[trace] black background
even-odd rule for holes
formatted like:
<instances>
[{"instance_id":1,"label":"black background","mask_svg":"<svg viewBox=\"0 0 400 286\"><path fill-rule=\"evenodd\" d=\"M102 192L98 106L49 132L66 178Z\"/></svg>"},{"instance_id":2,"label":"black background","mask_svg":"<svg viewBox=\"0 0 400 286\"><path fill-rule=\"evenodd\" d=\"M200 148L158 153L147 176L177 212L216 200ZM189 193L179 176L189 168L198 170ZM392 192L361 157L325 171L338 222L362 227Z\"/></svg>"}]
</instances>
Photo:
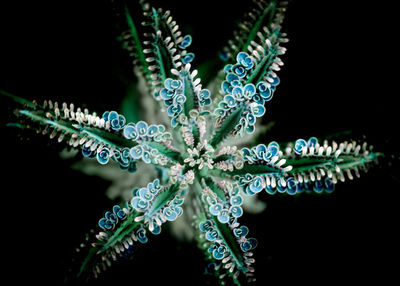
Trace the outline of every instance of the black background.
<instances>
[{"instance_id":1,"label":"black background","mask_svg":"<svg viewBox=\"0 0 400 286\"><path fill-rule=\"evenodd\" d=\"M281 83L272 101L268 103L264 120L277 122L264 142L294 140L300 137L321 136L344 130L354 130L353 139L365 137L377 150L390 154L398 153L395 137L399 129L396 99L398 95L395 22L389 2L341 1L294 1L290 4L284 27L289 36L288 51L283 58L285 65L279 74ZM389 281L398 268L395 230L398 226L398 208L394 196L399 190L398 169L384 164L366 173L357 181L338 184L334 193L326 196L271 197L264 193L260 197L269 204L263 214L244 216L242 222L249 226L251 235L260 240L255 254L258 285L281 285L287 282L326 284L332 282ZM125 91L125 81L132 77L130 62L117 41L115 6L112 1L60 1L45 4L13 2L0 8L0 88L28 99L52 99L86 105L89 109L99 111L117 109ZM24 280L54 284L62 283L72 249L80 243L86 231L94 226L105 210L114 204L104 194L109 183L99 178L86 176L69 168L68 163L59 158L57 150L48 146L48 139L40 136L26 137L21 141L14 130L3 129L9 111L2 100L2 168L1 207L2 258L6 263L5 274L0 279ZM122 261L93 284L145 281L152 284L158 279L177 285L206 285L208 277L203 276L204 266L201 253L193 245L178 242L164 231L159 237L151 236L148 244L139 249L133 262ZM250 1L207 1L200 2L154 1L154 5L170 9L184 33L192 33L193 43L190 50L196 53L195 65L214 56L230 37L235 21L240 19Z\"/></svg>"}]
</instances>

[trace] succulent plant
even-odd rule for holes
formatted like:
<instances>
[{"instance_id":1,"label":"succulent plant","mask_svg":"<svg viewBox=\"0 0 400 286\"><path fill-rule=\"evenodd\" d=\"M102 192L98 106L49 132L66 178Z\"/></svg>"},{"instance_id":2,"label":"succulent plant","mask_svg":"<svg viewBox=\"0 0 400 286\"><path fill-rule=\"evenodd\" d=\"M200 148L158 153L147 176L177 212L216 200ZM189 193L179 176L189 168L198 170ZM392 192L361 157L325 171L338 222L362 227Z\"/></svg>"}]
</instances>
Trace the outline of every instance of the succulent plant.
<instances>
[{"instance_id":1,"label":"succulent plant","mask_svg":"<svg viewBox=\"0 0 400 286\"><path fill-rule=\"evenodd\" d=\"M135 249L151 241L167 224L182 221L189 235L204 253L207 264L207 274L212 274L219 283L247 284L255 281L254 251L258 243L241 219L246 210L254 210L258 194L299 196L305 194L328 194L333 192L337 183L360 176L360 171L365 171L383 155L364 142L353 140L334 141L327 138L300 138L287 143L267 142L254 142L262 128L261 120L280 83L277 73L282 68L287 38L281 27L288 4L284 1L256 1L220 55L221 68L204 87L199 77L203 75L192 67L196 59L190 48L192 36L183 34L169 12L153 7L145 1L120 6L125 28L120 41L133 60L141 92L155 101L148 108L146 119L130 122L118 111L111 110L98 114L71 104L48 100L41 102L21 98L4 91L0 92L13 102L15 120L10 126L36 131L71 149L79 149L83 156L102 165L118 166L122 173L149 179L146 183L136 186L122 196L122 201L110 207L98 221L96 228L88 234L85 246L77 249L83 259L77 261L72 276L84 280L97 276L121 257L131 256ZM147 166L152 166L152 171L141 173Z\"/></svg>"}]
</instances>

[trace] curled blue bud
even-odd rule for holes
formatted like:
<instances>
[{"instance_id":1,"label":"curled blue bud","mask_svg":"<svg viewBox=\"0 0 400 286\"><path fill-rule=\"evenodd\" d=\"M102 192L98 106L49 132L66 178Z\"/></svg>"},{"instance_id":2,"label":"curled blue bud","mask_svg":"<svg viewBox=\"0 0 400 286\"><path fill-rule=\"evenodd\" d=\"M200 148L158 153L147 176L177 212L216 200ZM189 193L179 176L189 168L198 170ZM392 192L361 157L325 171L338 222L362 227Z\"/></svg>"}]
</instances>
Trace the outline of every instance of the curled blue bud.
<instances>
[{"instance_id":1,"label":"curled blue bud","mask_svg":"<svg viewBox=\"0 0 400 286\"><path fill-rule=\"evenodd\" d=\"M168 221L174 221L177 217L177 213L170 208L172 207L166 207L165 209L164 207L163 213L165 217Z\"/></svg>"},{"instance_id":2,"label":"curled blue bud","mask_svg":"<svg viewBox=\"0 0 400 286\"><path fill-rule=\"evenodd\" d=\"M235 236L239 238L241 237L245 237L248 234L249 230L246 226L241 226L239 227L234 229L233 231Z\"/></svg>"},{"instance_id":3,"label":"curled blue bud","mask_svg":"<svg viewBox=\"0 0 400 286\"><path fill-rule=\"evenodd\" d=\"M154 125L150 125L147 130L147 136L150 137L154 137L157 132L158 134L158 127Z\"/></svg>"},{"instance_id":4,"label":"curled blue bud","mask_svg":"<svg viewBox=\"0 0 400 286\"><path fill-rule=\"evenodd\" d=\"M248 54L244 52L239 52L236 58L237 62L243 66L248 70L254 67L254 62L253 58L248 55Z\"/></svg>"},{"instance_id":5,"label":"curled blue bud","mask_svg":"<svg viewBox=\"0 0 400 286\"><path fill-rule=\"evenodd\" d=\"M257 157L259 158L257 159L262 159L264 158L264 154L267 152L267 148L264 144L261 144L257 145L255 152Z\"/></svg>"},{"instance_id":6,"label":"curled blue bud","mask_svg":"<svg viewBox=\"0 0 400 286\"><path fill-rule=\"evenodd\" d=\"M211 105L212 102L210 98L201 98L200 100L199 98L199 103L201 107L207 106Z\"/></svg>"},{"instance_id":7,"label":"curled blue bud","mask_svg":"<svg viewBox=\"0 0 400 286\"><path fill-rule=\"evenodd\" d=\"M230 83L226 81L223 81L221 85L221 90L224 92L222 93L229 94L232 92L232 87Z\"/></svg>"},{"instance_id":8,"label":"curled blue bud","mask_svg":"<svg viewBox=\"0 0 400 286\"><path fill-rule=\"evenodd\" d=\"M239 195L240 190L238 186L235 185L229 193L231 196L235 196Z\"/></svg>"},{"instance_id":9,"label":"curled blue bud","mask_svg":"<svg viewBox=\"0 0 400 286\"><path fill-rule=\"evenodd\" d=\"M280 82L279 78L277 76L275 77L269 77L269 82L273 87L278 85Z\"/></svg>"},{"instance_id":10,"label":"curled blue bud","mask_svg":"<svg viewBox=\"0 0 400 286\"><path fill-rule=\"evenodd\" d=\"M113 208L113 212L118 218L122 220L126 219L127 215L123 209L121 209L121 207L117 205L116 204Z\"/></svg>"},{"instance_id":11,"label":"curled blue bud","mask_svg":"<svg viewBox=\"0 0 400 286\"><path fill-rule=\"evenodd\" d=\"M114 223L114 224L118 222L118 220L117 216L113 213L109 211L108 210L105 214L105 218L109 220L113 223Z\"/></svg>"},{"instance_id":12,"label":"curled blue bud","mask_svg":"<svg viewBox=\"0 0 400 286\"><path fill-rule=\"evenodd\" d=\"M268 145L268 149L273 148L271 147L275 147L278 151L279 149L279 144L275 141L271 141Z\"/></svg>"},{"instance_id":13,"label":"curled blue bud","mask_svg":"<svg viewBox=\"0 0 400 286\"><path fill-rule=\"evenodd\" d=\"M272 99L273 93L271 89L270 90L270 85L263 81L260 81L257 85L256 87L260 96L265 100L263 101L268 101Z\"/></svg>"},{"instance_id":14,"label":"curled blue bud","mask_svg":"<svg viewBox=\"0 0 400 286\"><path fill-rule=\"evenodd\" d=\"M228 65L225 65L223 70L225 74L231 73L232 71L232 66L234 65L230 64L226 64Z\"/></svg>"},{"instance_id":15,"label":"curled blue bud","mask_svg":"<svg viewBox=\"0 0 400 286\"><path fill-rule=\"evenodd\" d=\"M299 139L295 141L294 151L297 155L301 155L303 150L303 148L307 146L307 142L303 139Z\"/></svg>"},{"instance_id":16,"label":"curled blue bud","mask_svg":"<svg viewBox=\"0 0 400 286\"><path fill-rule=\"evenodd\" d=\"M250 56L245 52L239 52L236 57L236 61L239 63L240 63L246 59L246 58Z\"/></svg>"},{"instance_id":17,"label":"curled blue bud","mask_svg":"<svg viewBox=\"0 0 400 286\"><path fill-rule=\"evenodd\" d=\"M263 105L260 104L256 105L256 106L252 108L253 113L256 117L260 117L264 115L265 113L265 107Z\"/></svg>"},{"instance_id":18,"label":"curled blue bud","mask_svg":"<svg viewBox=\"0 0 400 286\"><path fill-rule=\"evenodd\" d=\"M271 142L268 146L267 151L264 156L264 160L268 162L279 153L279 145L275 142ZM274 144L271 144L272 143Z\"/></svg>"},{"instance_id":19,"label":"curled blue bud","mask_svg":"<svg viewBox=\"0 0 400 286\"><path fill-rule=\"evenodd\" d=\"M245 68L243 68L245 67L239 64L237 64L232 67L232 71L240 78L244 78L245 77L247 73Z\"/></svg>"},{"instance_id":20,"label":"curled blue bud","mask_svg":"<svg viewBox=\"0 0 400 286\"><path fill-rule=\"evenodd\" d=\"M231 213L233 217L237 218L241 216L242 216L243 212L243 209L239 206L231 206L229 210L229 213Z\"/></svg>"},{"instance_id":21,"label":"curled blue bud","mask_svg":"<svg viewBox=\"0 0 400 286\"><path fill-rule=\"evenodd\" d=\"M267 185L266 189L265 189L268 194L273 195L276 193L276 188L272 188L271 185Z\"/></svg>"},{"instance_id":22,"label":"curled blue bud","mask_svg":"<svg viewBox=\"0 0 400 286\"><path fill-rule=\"evenodd\" d=\"M155 179L153 182L153 186L155 190L159 191L163 188L162 187L159 183L159 179Z\"/></svg>"},{"instance_id":23,"label":"curled blue bud","mask_svg":"<svg viewBox=\"0 0 400 286\"><path fill-rule=\"evenodd\" d=\"M136 161L131 161L129 164L128 168L128 172L131 173L133 173L137 171L137 168Z\"/></svg>"},{"instance_id":24,"label":"curled blue bud","mask_svg":"<svg viewBox=\"0 0 400 286\"><path fill-rule=\"evenodd\" d=\"M226 81L229 83L233 82L234 81L238 81L240 80L239 76L233 73L228 73L226 77Z\"/></svg>"},{"instance_id":25,"label":"curled blue bud","mask_svg":"<svg viewBox=\"0 0 400 286\"><path fill-rule=\"evenodd\" d=\"M168 90L173 90L178 89L175 87L178 87L182 84L177 83L181 81L177 80L174 80L170 78L167 78L164 82L164 87Z\"/></svg>"},{"instance_id":26,"label":"curled blue bud","mask_svg":"<svg viewBox=\"0 0 400 286\"><path fill-rule=\"evenodd\" d=\"M133 159L140 159L142 157L143 151L143 147L139 145L136 146L131 148L130 151L130 155L131 155Z\"/></svg>"},{"instance_id":27,"label":"curled blue bud","mask_svg":"<svg viewBox=\"0 0 400 286\"><path fill-rule=\"evenodd\" d=\"M329 177L326 177L324 181L325 185L325 191L328 193L330 193L334 191L335 187L335 185Z\"/></svg>"},{"instance_id":28,"label":"curled blue bud","mask_svg":"<svg viewBox=\"0 0 400 286\"><path fill-rule=\"evenodd\" d=\"M243 252L247 252L251 250L252 246L251 243L249 243L246 239L246 241L240 244L240 247Z\"/></svg>"},{"instance_id":29,"label":"curled blue bud","mask_svg":"<svg viewBox=\"0 0 400 286\"><path fill-rule=\"evenodd\" d=\"M107 164L109 161L110 150L106 147L103 147L100 152L98 152L96 157L98 162L101 164Z\"/></svg>"},{"instance_id":30,"label":"curled blue bud","mask_svg":"<svg viewBox=\"0 0 400 286\"><path fill-rule=\"evenodd\" d=\"M260 192L264 187L264 179L260 176L256 176L253 181L250 183L249 188L251 192L250 194L254 194Z\"/></svg>"},{"instance_id":31,"label":"curled blue bud","mask_svg":"<svg viewBox=\"0 0 400 286\"><path fill-rule=\"evenodd\" d=\"M108 121L113 121L114 119L118 119L118 113L115 111L110 111L108 114L107 122Z\"/></svg>"},{"instance_id":32,"label":"curled blue bud","mask_svg":"<svg viewBox=\"0 0 400 286\"><path fill-rule=\"evenodd\" d=\"M183 213L183 208L178 206L175 208L175 211L178 217L182 215Z\"/></svg>"},{"instance_id":33,"label":"curled blue bud","mask_svg":"<svg viewBox=\"0 0 400 286\"><path fill-rule=\"evenodd\" d=\"M220 117L226 116L225 115L226 113L224 109L220 108L216 108L214 111L214 114Z\"/></svg>"},{"instance_id":34,"label":"curled blue bud","mask_svg":"<svg viewBox=\"0 0 400 286\"><path fill-rule=\"evenodd\" d=\"M138 121L140 122L137 122L136 126L137 132L138 130L139 136L141 136L142 137L147 135L147 131L148 127L147 123L143 121Z\"/></svg>"},{"instance_id":35,"label":"curled blue bud","mask_svg":"<svg viewBox=\"0 0 400 286\"><path fill-rule=\"evenodd\" d=\"M171 80L170 83L170 88L172 89L176 89L174 90L181 88L182 84L182 81L180 80Z\"/></svg>"},{"instance_id":36,"label":"curled blue bud","mask_svg":"<svg viewBox=\"0 0 400 286\"><path fill-rule=\"evenodd\" d=\"M244 87L243 86L242 82L238 79L236 80L234 80L230 83L232 87L236 87L236 86L240 87Z\"/></svg>"},{"instance_id":37,"label":"curled blue bud","mask_svg":"<svg viewBox=\"0 0 400 286\"><path fill-rule=\"evenodd\" d=\"M316 193L321 193L323 190L323 184L321 180L315 180L314 184L314 188L313 188Z\"/></svg>"},{"instance_id":38,"label":"curled blue bud","mask_svg":"<svg viewBox=\"0 0 400 286\"><path fill-rule=\"evenodd\" d=\"M102 119L105 119L103 120L108 121L109 119L108 120L110 112L109 111L105 111L102 116Z\"/></svg>"},{"instance_id":39,"label":"curled blue bud","mask_svg":"<svg viewBox=\"0 0 400 286\"><path fill-rule=\"evenodd\" d=\"M131 160L129 156L130 150L129 148L123 148L120 152L120 158L118 160L119 163L122 164L127 165L129 164ZM115 151L117 150L113 151L116 153Z\"/></svg>"},{"instance_id":40,"label":"curled blue bud","mask_svg":"<svg viewBox=\"0 0 400 286\"><path fill-rule=\"evenodd\" d=\"M210 98L211 94L209 90L207 89L203 89L199 92L199 96L202 96L200 97L205 99L207 98Z\"/></svg>"},{"instance_id":41,"label":"curled blue bud","mask_svg":"<svg viewBox=\"0 0 400 286\"><path fill-rule=\"evenodd\" d=\"M183 204L184 200L184 198L182 197L176 197L175 199L174 197L173 203L175 206L179 206Z\"/></svg>"},{"instance_id":42,"label":"curled blue bud","mask_svg":"<svg viewBox=\"0 0 400 286\"><path fill-rule=\"evenodd\" d=\"M144 228L140 228L135 232L137 233L135 233L139 241L139 242L143 243L147 243L148 239L146 236L146 230Z\"/></svg>"},{"instance_id":43,"label":"curled blue bud","mask_svg":"<svg viewBox=\"0 0 400 286\"><path fill-rule=\"evenodd\" d=\"M139 197L146 201L150 201L154 198L154 194L150 192L147 188L140 188L138 192Z\"/></svg>"},{"instance_id":44,"label":"curled blue bud","mask_svg":"<svg viewBox=\"0 0 400 286\"><path fill-rule=\"evenodd\" d=\"M227 61L229 58L228 54L225 52L219 52L219 56L222 61Z\"/></svg>"},{"instance_id":45,"label":"curled blue bud","mask_svg":"<svg viewBox=\"0 0 400 286\"><path fill-rule=\"evenodd\" d=\"M223 208L222 204L218 203L211 205L209 208L210 213L213 215L218 215Z\"/></svg>"},{"instance_id":46,"label":"curled blue bud","mask_svg":"<svg viewBox=\"0 0 400 286\"><path fill-rule=\"evenodd\" d=\"M284 187L280 179L278 179L277 182L277 190L279 193L283 193L286 192L286 188L287 189L285 185Z\"/></svg>"},{"instance_id":47,"label":"curled blue bud","mask_svg":"<svg viewBox=\"0 0 400 286\"><path fill-rule=\"evenodd\" d=\"M110 123L110 125L111 129L115 130L119 130L123 128L125 126L126 122L126 120L124 116L123 115L119 115L116 111L107 111L103 113L102 117L105 121Z\"/></svg>"},{"instance_id":48,"label":"curled blue bud","mask_svg":"<svg viewBox=\"0 0 400 286\"><path fill-rule=\"evenodd\" d=\"M215 273L217 264L214 262L207 264L206 268L205 269L205 274L208 275L213 275Z\"/></svg>"},{"instance_id":49,"label":"curled blue bud","mask_svg":"<svg viewBox=\"0 0 400 286\"><path fill-rule=\"evenodd\" d=\"M133 208L139 211L143 211L146 210L149 206L149 205L148 201L141 199L143 198L137 197L133 197L131 201L131 204Z\"/></svg>"},{"instance_id":50,"label":"curled blue bud","mask_svg":"<svg viewBox=\"0 0 400 286\"><path fill-rule=\"evenodd\" d=\"M306 143L308 143L308 147L315 147L318 142L317 138L316 137L313 137L309 138L308 142Z\"/></svg>"},{"instance_id":51,"label":"curled blue bud","mask_svg":"<svg viewBox=\"0 0 400 286\"><path fill-rule=\"evenodd\" d=\"M85 146L82 148L82 152L83 156L90 158L92 158L96 157L97 153L95 150L91 150L90 146Z\"/></svg>"},{"instance_id":52,"label":"curled blue bud","mask_svg":"<svg viewBox=\"0 0 400 286\"><path fill-rule=\"evenodd\" d=\"M171 118L171 125L174 129L178 124L178 119L177 121L178 116L175 116Z\"/></svg>"},{"instance_id":53,"label":"curled blue bud","mask_svg":"<svg viewBox=\"0 0 400 286\"><path fill-rule=\"evenodd\" d=\"M105 230L110 230L114 228L115 226L116 225L109 220L105 218L103 218L99 220L98 224L100 227L101 228Z\"/></svg>"},{"instance_id":54,"label":"curled blue bud","mask_svg":"<svg viewBox=\"0 0 400 286\"><path fill-rule=\"evenodd\" d=\"M213 228L209 228L205 235L205 238L209 241L214 241L218 236L218 232L217 230Z\"/></svg>"},{"instance_id":55,"label":"curled blue bud","mask_svg":"<svg viewBox=\"0 0 400 286\"><path fill-rule=\"evenodd\" d=\"M253 249L257 246L257 242L254 238L250 238L248 239L244 242L240 244L240 246L242 250L242 251L247 252Z\"/></svg>"},{"instance_id":56,"label":"curled blue bud","mask_svg":"<svg viewBox=\"0 0 400 286\"><path fill-rule=\"evenodd\" d=\"M293 177L291 177L286 180L287 189L286 190L289 195L293 195L297 193L297 185Z\"/></svg>"},{"instance_id":57,"label":"curled blue bud","mask_svg":"<svg viewBox=\"0 0 400 286\"><path fill-rule=\"evenodd\" d=\"M161 89L159 94L162 99L167 101L171 99L176 93L176 91L167 89L168 88L165 88Z\"/></svg>"},{"instance_id":58,"label":"curled blue bud","mask_svg":"<svg viewBox=\"0 0 400 286\"><path fill-rule=\"evenodd\" d=\"M194 53L190 53L186 54L182 59L182 62L185 64L192 62L195 56Z\"/></svg>"},{"instance_id":59,"label":"curled blue bud","mask_svg":"<svg viewBox=\"0 0 400 286\"><path fill-rule=\"evenodd\" d=\"M150 154L149 152L145 151L142 153L142 160L147 164L151 163Z\"/></svg>"},{"instance_id":60,"label":"curled blue bud","mask_svg":"<svg viewBox=\"0 0 400 286\"><path fill-rule=\"evenodd\" d=\"M198 97L199 101L201 107L206 106L211 104L210 91L206 89L202 89L198 94Z\"/></svg>"},{"instance_id":61,"label":"curled blue bud","mask_svg":"<svg viewBox=\"0 0 400 286\"><path fill-rule=\"evenodd\" d=\"M218 221L220 221L222 223L227 223L229 219L229 211L226 209L224 209L220 211L217 217Z\"/></svg>"},{"instance_id":62,"label":"curled blue bud","mask_svg":"<svg viewBox=\"0 0 400 286\"><path fill-rule=\"evenodd\" d=\"M261 94L254 94L252 98L252 102L253 101L258 104L263 105L265 103L264 99L259 95Z\"/></svg>"},{"instance_id":63,"label":"curled blue bud","mask_svg":"<svg viewBox=\"0 0 400 286\"><path fill-rule=\"evenodd\" d=\"M244 95L247 99L251 99L254 94L255 94L256 90L255 86L252 84L247 84L243 87L243 91Z\"/></svg>"},{"instance_id":64,"label":"curled blue bud","mask_svg":"<svg viewBox=\"0 0 400 286\"><path fill-rule=\"evenodd\" d=\"M243 152L244 157L252 155L251 154L251 152L249 148L245 147L240 150Z\"/></svg>"},{"instance_id":65,"label":"curled blue bud","mask_svg":"<svg viewBox=\"0 0 400 286\"><path fill-rule=\"evenodd\" d=\"M235 87L232 91L232 96L236 97L234 98L238 100L240 99L241 101L243 98L243 89L240 87Z\"/></svg>"},{"instance_id":66,"label":"curled blue bud","mask_svg":"<svg viewBox=\"0 0 400 286\"><path fill-rule=\"evenodd\" d=\"M254 238L250 238L247 240L251 245L252 249L255 249L257 247L258 243L256 239Z\"/></svg>"},{"instance_id":67,"label":"curled blue bud","mask_svg":"<svg viewBox=\"0 0 400 286\"><path fill-rule=\"evenodd\" d=\"M201 222L199 225L200 231L205 232L209 230L212 226L212 222L209 220L208 220Z\"/></svg>"},{"instance_id":68,"label":"curled blue bud","mask_svg":"<svg viewBox=\"0 0 400 286\"><path fill-rule=\"evenodd\" d=\"M179 45L180 48L185 49L190 46L192 42L192 38L191 35L188 35L184 36L182 41Z\"/></svg>"},{"instance_id":69,"label":"curled blue bud","mask_svg":"<svg viewBox=\"0 0 400 286\"><path fill-rule=\"evenodd\" d=\"M216 249L213 250L212 254L214 258L218 260L222 260L224 258L225 254L225 250L220 250L221 246L220 248Z\"/></svg>"},{"instance_id":70,"label":"curled blue bud","mask_svg":"<svg viewBox=\"0 0 400 286\"><path fill-rule=\"evenodd\" d=\"M230 200L231 205L235 206L239 206L242 205L243 201L243 198L239 195L235 195L237 196L232 196Z\"/></svg>"},{"instance_id":71,"label":"curled blue bud","mask_svg":"<svg viewBox=\"0 0 400 286\"><path fill-rule=\"evenodd\" d=\"M152 233L152 234L157 235L161 233L161 226L160 226L153 221L154 222L150 222L153 224L153 229L149 231Z\"/></svg>"},{"instance_id":72,"label":"curled blue bud","mask_svg":"<svg viewBox=\"0 0 400 286\"><path fill-rule=\"evenodd\" d=\"M230 107L234 107L236 106L236 102L235 98L231 95L226 95L224 98L224 100L227 104Z\"/></svg>"}]
</instances>

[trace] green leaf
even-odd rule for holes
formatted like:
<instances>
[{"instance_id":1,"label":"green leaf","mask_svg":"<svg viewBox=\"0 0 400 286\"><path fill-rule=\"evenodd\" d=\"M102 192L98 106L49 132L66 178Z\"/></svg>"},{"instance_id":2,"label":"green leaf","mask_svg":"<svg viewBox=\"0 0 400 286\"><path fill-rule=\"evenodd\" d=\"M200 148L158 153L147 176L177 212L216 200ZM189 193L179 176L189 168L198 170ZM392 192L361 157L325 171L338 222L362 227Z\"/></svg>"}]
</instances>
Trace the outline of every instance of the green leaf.
<instances>
[{"instance_id":1,"label":"green leaf","mask_svg":"<svg viewBox=\"0 0 400 286\"><path fill-rule=\"evenodd\" d=\"M237 240L232 231L229 227L228 224L224 224L218 221L218 219L214 216L213 215L211 219L212 219L219 232L220 235L223 239L226 244L231 255L235 262L238 267L238 269L242 271L246 271L246 266L244 260L243 253Z\"/></svg>"},{"instance_id":2,"label":"green leaf","mask_svg":"<svg viewBox=\"0 0 400 286\"><path fill-rule=\"evenodd\" d=\"M178 182L168 187L166 187L155 197L153 202L148 211L149 216L151 216L157 212L160 209L167 203L174 198L176 194L180 191L180 182Z\"/></svg>"},{"instance_id":3,"label":"green leaf","mask_svg":"<svg viewBox=\"0 0 400 286\"><path fill-rule=\"evenodd\" d=\"M131 140L125 138L119 135L109 132L105 130L91 127L81 126L77 124L72 121L68 121L60 119L58 120L51 120L45 117L44 111L38 110L39 111L27 110L20 110L19 113L42 125L46 125L51 126L56 129L60 131L66 132L70 134L79 134L80 136L87 135L95 139L104 144L118 148L133 147L137 145L137 143Z\"/></svg>"},{"instance_id":4,"label":"green leaf","mask_svg":"<svg viewBox=\"0 0 400 286\"><path fill-rule=\"evenodd\" d=\"M91 247L87 256L86 256L79 269L79 271L77 275L78 278L82 276L85 271L91 269L91 265L92 266L96 263L96 259L99 257L95 255L99 254L98 253L98 247L92 247L92 249Z\"/></svg>"},{"instance_id":5,"label":"green leaf","mask_svg":"<svg viewBox=\"0 0 400 286\"><path fill-rule=\"evenodd\" d=\"M203 176L206 185L223 201L226 202L226 200L225 191L218 186L211 177L206 177L208 176L204 177Z\"/></svg>"},{"instance_id":6,"label":"green leaf","mask_svg":"<svg viewBox=\"0 0 400 286\"><path fill-rule=\"evenodd\" d=\"M277 10L277 5L276 1L271 1L267 4L258 2L251 13L253 16L252 18L248 18L243 21L247 24L243 25L240 25L238 30L234 33L235 37L231 43L227 45L227 47L232 58L231 59L235 57L238 53L242 51L246 51L248 47L252 41L257 41L257 33L262 31L262 27L270 27L274 20ZM243 28L244 25L247 28Z\"/></svg>"},{"instance_id":7,"label":"green leaf","mask_svg":"<svg viewBox=\"0 0 400 286\"><path fill-rule=\"evenodd\" d=\"M134 40L134 43L136 52L135 54L139 63L140 63L142 71L146 74L150 74L150 72L148 69L148 64L146 61L146 57L144 53L143 52L143 47L140 39L134 22L127 6L125 6L125 15L130 32Z\"/></svg>"},{"instance_id":8,"label":"green leaf","mask_svg":"<svg viewBox=\"0 0 400 286\"><path fill-rule=\"evenodd\" d=\"M275 14L276 3L275 1L271 1L268 6L264 8L264 9L257 18L257 20L253 25L251 29L246 38L246 42L242 45L238 45L236 51L237 52L232 55L234 56L241 51L245 51L252 41L256 40L257 34L261 29L265 26L269 27L271 24L273 20L273 18Z\"/></svg>"},{"instance_id":9,"label":"green leaf","mask_svg":"<svg viewBox=\"0 0 400 286\"><path fill-rule=\"evenodd\" d=\"M19 113L29 118L33 121L39 123L43 125L48 125L63 131L71 133L71 134L77 132L79 133L79 130L72 122L61 120L54 121L49 119L45 116L43 111L21 110L19 110Z\"/></svg>"},{"instance_id":10,"label":"green leaf","mask_svg":"<svg viewBox=\"0 0 400 286\"><path fill-rule=\"evenodd\" d=\"M152 148L153 148L159 151L159 153L163 155L176 162L181 163L183 164L183 160L181 155L179 152L172 149L161 143L157 142L145 141L146 142L142 142L145 144Z\"/></svg>"},{"instance_id":11,"label":"green leaf","mask_svg":"<svg viewBox=\"0 0 400 286\"><path fill-rule=\"evenodd\" d=\"M25 105L31 108L35 108L34 104L30 101L20 97L16 96L5 91L0 89L0 94L1 94L11 99L15 102L22 105Z\"/></svg>"},{"instance_id":12,"label":"green leaf","mask_svg":"<svg viewBox=\"0 0 400 286\"><path fill-rule=\"evenodd\" d=\"M349 154L349 155L345 154L341 155L337 158L333 157L322 157L318 156L308 157L302 157L290 159L287 162L287 164L293 166L292 170L287 173L291 174L300 173L311 171L319 168L332 169L336 166L343 170L353 168L364 165L373 161L378 157L384 155L380 153L371 153L366 156L361 154L357 156Z\"/></svg>"},{"instance_id":13,"label":"green leaf","mask_svg":"<svg viewBox=\"0 0 400 286\"><path fill-rule=\"evenodd\" d=\"M191 123L192 127L192 131L194 139L194 146L198 146L197 145L200 141L200 131L198 125L195 123Z\"/></svg>"},{"instance_id":14,"label":"green leaf","mask_svg":"<svg viewBox=\"0 0 400 286\"><path fill-rule=\"evenodd\" d=\"M111 247L113 247L116 243L120 242L126 238L127 236L131 235L134 229L142 224L141 222L136 222L135 219L140 213L136 212L138 211L133 211L118 227L116 230L114 230L113 234L104 245L100 248L99 253L106 251Z\"/></svg>"},{"instance_id":15,"label":"green leaf","mask_svg":"<svg viewBox=\"0 0 400 286\"><path fill-rule=\"evenodd\" d=\"M246 84L252 83L255 85L260 81L262 80L266 73L276 54L276 52L270 50L268 54L263 57L261 61L257 64L255 68L251 73L248 78L246 82Z\"/></svg>"},{"instance_id":16,"label":"green leaf","mask_svg":"<svg viewBox=\"0 0 400 286\"><path fill-rule=\"evenodd\" d=\"M231 175L244 175L248 173L249 174L255 175L272 174L278 174L282 173L281 169L279 168L268 165L254 164L247 164L245 163L242 169L235 169L232 171L226 171Z\"/></svg>"},{"instance_id":17,"label":"green leaf","mask_svg":"<svg viewBox=\"0 0 400 286\"><path fill-rule=\"evenodd\" d=\"M225 171L217 169L208 169L208 173L210 176L224 178L231 179L236 175L243 176L247 174L256 175L277 174L282 174L282 169L267 165L249 164L245 164L242 169L235 169L232 171L227 170Z\"/></svg>"},{"instance_id":18,"label":"green leaf","mask_svg":"<svg viewBox=\"0 0 400 286\"><path fill-rule=\"evenodd\" d=\"M218 146L229 134L236 126L238 124L242 114L244 110L244 105L242 105L231 113L226 117L221 125L216 130L213 136L210 141L210 145L214 147L214 148Z\"/></svg>"},{"instance_id":19,"label":"green leaf","mask_svg":"<svg viewBox=\"0 0 400 286\"><path fill-rule=\"evenodd\" d=\"M99 141L108 145L117 147L118 148L124 148L126 147L131 148L139 144L136 142L116 134L101 129L90 127L86 127L86 126L80 128L81 133L89 135L92 138L94 138Z\"/></svg>"},{"instance_id":20,"label":"green leaf","mask_svg":"<svg viewBox=\"0 0 400 286\"><path fill-rule=\"evenodd\" d=\"M186 116L189 116L189 111L196 108L196 104L197 98L193 85L188 73L185 70L181 78L182 82L183 80L183 85L184 93L186 100L184 104L184 111Z\"/></svg>"},{"instance_id":21,"label":"green leaf","mask_svg":"<svg viewBox=\"0 0 400 286\"><path fill-rule=\"evenodd\" d=\"M101 262L101 258L104 253L112 249L117 243L122 241L132 234L135 229L141 225L141 222L135 222L135 218L140 214L138 212L134 211L121 223L118 226L113 232L106 242L98 241L96 242L95 246L91 247L88 253L80 266L79 271L77 275L78 278L83 275L86 271L90 271L97 263Z\"/></svg>"},{"instance_id":22,"label":"green leaf","mask_svg":"<svg viewBox=\"0 0 400 286\"><path fill-rule=\"evenodd\" d=\"M154 44L155 51L157 58L157 62L160 69L160 76L163 83L167 78L173 77L172 76L171 69L174 67L172 59L172 56L164 45L164 43L162 39L158 36L156 36L156 38L153 44Z\"/></svg>"}]
</instances>

